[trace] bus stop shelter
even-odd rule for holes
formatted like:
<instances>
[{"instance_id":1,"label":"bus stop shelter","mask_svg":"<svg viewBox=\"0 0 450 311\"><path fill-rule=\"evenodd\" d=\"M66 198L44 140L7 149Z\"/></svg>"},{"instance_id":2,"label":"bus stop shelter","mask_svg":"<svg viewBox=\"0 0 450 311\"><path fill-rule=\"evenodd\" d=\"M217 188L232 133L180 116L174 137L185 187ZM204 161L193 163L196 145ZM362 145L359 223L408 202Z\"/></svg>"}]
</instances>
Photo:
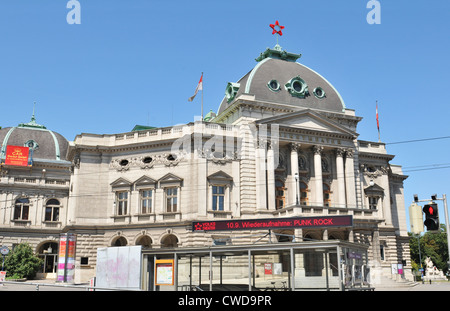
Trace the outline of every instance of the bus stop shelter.
<instances>
[{"instance_id":1,"label":"bus stop shelter","mask_svg":"<svg viewBox=\"0 0 450 311\"><path fill-rule=\"evenodd\" d=\"M313 241L231 245L220 245L207 247L142 249L142 273L141 278L142 290L159 291L199 290L203 291L240 290L256 291L289 290L370 290L370 272L367 255L367 245L335 240L327 241Z\"/></svg>"}]
</instances>

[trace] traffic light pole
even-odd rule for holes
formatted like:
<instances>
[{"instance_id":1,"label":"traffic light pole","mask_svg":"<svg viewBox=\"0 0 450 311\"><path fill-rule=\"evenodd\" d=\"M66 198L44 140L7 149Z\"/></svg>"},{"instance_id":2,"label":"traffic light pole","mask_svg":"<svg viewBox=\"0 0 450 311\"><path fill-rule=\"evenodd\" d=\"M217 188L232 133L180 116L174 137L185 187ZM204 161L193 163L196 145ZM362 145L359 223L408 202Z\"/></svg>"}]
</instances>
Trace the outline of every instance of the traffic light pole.
<instances>
[{"instance_id":1,"label":"traffic light pole","mask_svg":"<svg viewBox=\"0 0 450 311\"><path fill-rule=\"evenodd\" d=\"M448 266L449 269L450 267L450 237L449 239L450 231L450 227L448 215L447 201L446 194L443 194L443 198L442 199L444 203L444 210L446 221L446 222L447 240L449 257L449 261L447 262Z\"/></svg>"},{"instance_id":2,"label":"traffic light pole","mask_svg":"<svg viewBox=\"0 0 450 311\"><path fill-rule=\"evenodd\" d=\"M447 262L447 264L450 271L450 226L448 214L448 210L446 194L445 195L444 193L442 198L437 198L437 194L435 194L431 196L431 200L434 201L439 200L443 201L444 207L445 221L446 225L447 239L448 249L449 259ZM418 196L414 193L414 200L416 203L419 202L429 202L429 200L418 200Z\"/></svg>"}]
</instances>

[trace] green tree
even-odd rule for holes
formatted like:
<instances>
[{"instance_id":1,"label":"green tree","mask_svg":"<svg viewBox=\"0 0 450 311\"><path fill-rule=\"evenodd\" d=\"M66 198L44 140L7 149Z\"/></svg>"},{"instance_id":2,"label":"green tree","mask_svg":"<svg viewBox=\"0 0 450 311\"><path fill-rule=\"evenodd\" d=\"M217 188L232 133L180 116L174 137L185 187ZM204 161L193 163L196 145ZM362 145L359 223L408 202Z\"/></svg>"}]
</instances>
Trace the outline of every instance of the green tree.
<instances>
[{"instance_id":1,"label":"green tree","mask_svg":"<svg viewBox=\"0 0 450 311\"><path fill-rule=\"evenodd\" d=\"M408 233L411 238L410 241L410 250L413 270L420 268L419 251L418 241L420 241L420 247L422 263L422 267L424 267L424 262L427 257L430 257L436 267L440 270L445 274L448 270L447 262L449 259L446 228L444 224L441 224L439 233L427 232L421 236L416 235L411 233Z\"/></svg>"},{"instance_id":2,"label":"green tree","mask_svg":"<svg viewBox=\"0 0 450 311\"><path fill-rule=\"evenodd\" d=\"M36 274L39 269L42 265L43 261L34 254L31 247L27 243L23 243L16 246L13 251L9 253L5 260L5 266L7 273L7 277L20 278L25 278L32 279Z\"/></svg>"}]
</instances>

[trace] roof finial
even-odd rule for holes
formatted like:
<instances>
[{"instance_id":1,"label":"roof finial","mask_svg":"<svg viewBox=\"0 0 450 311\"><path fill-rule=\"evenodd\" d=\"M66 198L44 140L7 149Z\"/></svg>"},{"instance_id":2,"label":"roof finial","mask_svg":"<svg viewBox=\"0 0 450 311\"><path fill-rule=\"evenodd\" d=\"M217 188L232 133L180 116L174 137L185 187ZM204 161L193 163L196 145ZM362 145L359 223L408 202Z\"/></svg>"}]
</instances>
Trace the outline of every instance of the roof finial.
<instances>
[{"instance_id":1,"label":"roof finial","mask_svg":"<svg viewBox=\"0 0 450 311\"><path fill-rule=\"evenodd\" d=\"M37 124L36 121L35 114L35 110L36 102L34 102L33 109L33 111L30 122L26 123L22 123L17 126L19 127L34 128L38 128L45 129L47 128L43 125Z\"/></svg>"},{"instance_id":2,"label":"roof finial","mask_svg":"<svg viewBox=\"0 0 450 311\"><path fill-rule=\"evenodd\" d=\"M33 109L33 111L30 123L35 123L35 119L36 121L35 116L35 110L36 102L34 102Z\"/></svg>"},{"instance_id":3,"label":"roof finial","mask_svg":"<svg viewBox=\"0 0 450 311\"><path fill-rule=\"evenodd\" d=\"M275 50L281 51L281 46L279 46L278 41L278 36L282 36L283 35L282 31L285 27L279 24L278 19L275 24L271 24L268 26L273 29L272 34L277 34L277 43L275 47Z\"/></svg>"}]
</instances>

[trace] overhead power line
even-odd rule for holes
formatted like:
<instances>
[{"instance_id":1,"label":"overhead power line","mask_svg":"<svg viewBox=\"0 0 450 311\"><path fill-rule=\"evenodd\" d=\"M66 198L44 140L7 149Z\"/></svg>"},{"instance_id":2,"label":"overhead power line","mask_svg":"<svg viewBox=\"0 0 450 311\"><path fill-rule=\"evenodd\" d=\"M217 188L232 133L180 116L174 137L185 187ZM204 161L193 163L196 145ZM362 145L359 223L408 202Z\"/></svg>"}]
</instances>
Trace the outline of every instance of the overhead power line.
<instances>
[{"instance_id":1,"label":"overhead power line","mask_svg":"<svg viewBox=\"0 0 450 311\"><path fill-rule=\"evenodd\" d=\"M384 143L387 145L399 144L408 143L416 142L427 141L443 139L447 139L450 138L450 136L444 136L442 137L438 137L422 139L413 140L403 141L394 142L388 143Z\"/></svg>"}]
</instances>

